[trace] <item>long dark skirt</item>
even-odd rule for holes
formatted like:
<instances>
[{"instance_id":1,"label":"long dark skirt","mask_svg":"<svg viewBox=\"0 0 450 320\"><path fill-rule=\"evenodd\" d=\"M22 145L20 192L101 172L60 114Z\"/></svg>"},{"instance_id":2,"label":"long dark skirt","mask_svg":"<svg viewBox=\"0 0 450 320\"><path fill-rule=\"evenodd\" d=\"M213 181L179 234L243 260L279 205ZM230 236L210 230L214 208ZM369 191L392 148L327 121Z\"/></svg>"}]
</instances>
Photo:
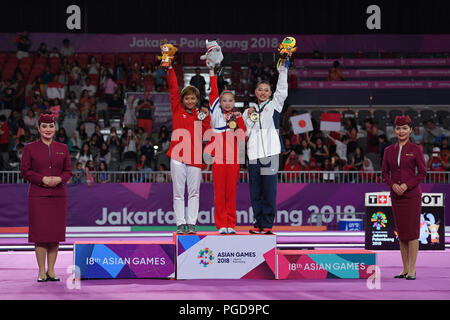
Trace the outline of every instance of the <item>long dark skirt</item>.
<instances>
[{"instance_id":1,"label":"long dark skirt","mask_svg":"<svg viewBox=\"0 0 450 320\"><path fill-rule=\"evenodd\" d=\"M67 197L28 197L28 212L29 228L28 241L36 243L52 243L65 241L67 208Z\"/></svg>"},{"instance_id":2,"label":"long dark skirt","mask_svg":"<svg viewBox=\"0 0 450 320\"><path fill-rule=\"evenodd\" d=\"M420 230L421 199L420 195L420 197L395 199L391 198L392 202L392 208L396 229L398 236L401 241L407 241L414 240L419 238Z\"/></svg>"}]
</instances>

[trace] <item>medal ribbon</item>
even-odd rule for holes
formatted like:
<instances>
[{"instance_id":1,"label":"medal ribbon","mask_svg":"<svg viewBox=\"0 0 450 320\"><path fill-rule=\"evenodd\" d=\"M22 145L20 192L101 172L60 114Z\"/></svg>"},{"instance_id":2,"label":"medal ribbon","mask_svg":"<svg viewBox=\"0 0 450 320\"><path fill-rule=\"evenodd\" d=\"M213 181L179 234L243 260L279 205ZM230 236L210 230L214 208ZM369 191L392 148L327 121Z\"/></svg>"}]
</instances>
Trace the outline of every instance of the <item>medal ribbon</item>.
<instances>
[{"instance_id":1,"label":"medal ribbon","mask_svg":"<svg viewBox=\"0 0 450 320\"><path fill-rule=\"evenodd\" d=\"M256 110L256 108L255 108L255 112L257 112L259 114L261 114L266 105L273 99L270 98L264 105L259 108L259 110L259 111ZM257 106L259 107L259 105Z\"/></svg>"},{"instance_id":2,"label":"medal ribbon","mask_svg":"<svg viewBox=\"0 0 450 320\"><path fill-rule=\"evenodd\" d=\"M234 116L232 112L227 112L225 113L224 111L226 123L226 125L229 129L229 123L231 119L233 119Z\"/></svg>"}]
</instances>

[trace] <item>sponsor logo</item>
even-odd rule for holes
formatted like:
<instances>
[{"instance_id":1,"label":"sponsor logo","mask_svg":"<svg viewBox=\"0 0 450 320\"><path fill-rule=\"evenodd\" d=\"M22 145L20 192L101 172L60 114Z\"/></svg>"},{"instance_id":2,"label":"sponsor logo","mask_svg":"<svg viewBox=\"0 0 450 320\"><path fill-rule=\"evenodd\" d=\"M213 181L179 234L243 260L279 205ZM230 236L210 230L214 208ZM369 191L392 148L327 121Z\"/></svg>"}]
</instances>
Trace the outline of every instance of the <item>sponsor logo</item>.
<instances>
[{"instance_id":1,"label":"sponsor logo","mask_svg":"<svg viewBox=\"0 0 450 320\"><path fill-rule=\"evenodd\" d=\"M381 230L381 228L386 227L387 221L386 215L380 211L377 212L372 214L371 220L373 228L374 228L377 230Z\"/></svg>"},{"instance_id":2,"label":"sponsor logo","mask_svg":"<svg viewBox=\"0 0 450 320\"><path fill-rule=\"evenodd\" d=\"M388 200L386 195L379 195L378 198L378 203L383 204L387 204L387 200Z\"/></svg>"},{"instance_id":3,"label":"sponsor logo","mask_svg":"<svg viewBox=\"0 0 450 320\"><path fill-rule=\"evenodd\" d=\"M338 263L340 262L330 263L317 263L311 262L313 263L307 263L303 264L297 263L292 263L288 264L288 269L291 271L298 271L302 270L315 271L324 270L328 271L351 270L365 270L366 266L364 262L358 263L360 262L350 262L344 263L346 262Z\"/></svg>"},{"instance_id":4,"label":"sponsor logo","mask_svg":"<svg viewBox=\"0 0 450 320\"><path fill-rule=\"evenodd\" d=\"M166 261L164 257L106 257L102 258L96 257L86 257L86 265L92 265L96 264L105 265L165 265Z\"/></svg>"},{"instance_id":5,"label":"sponsor logo","mask_svg":"<svg viewBox=\"0 0 450 320\"><path fill-rule=\"evenodd\" d=\"M209 265L213 263L213 261L215 258L212 250L208 248L206 248L201 250L200 250L197 257L200 260L199 263L204 266L202 267L206 267Z\"/></svg>"},{"instance_id":6,"label":"sponsor logo","mask_svg":"<svg viewBox=\"0 0 450 320\"><path fill-rule=\"evenodd\" d=\"M371 204L377 204L377 196L375 195L369 195L368 198L368 203Z\"/></svg>"},{"instance_id":7,"label":"sponsor logo","mask_svg":"<svg viewBox=\"0 0 450 320\"><path fill-rule=\"evenodd\" d=\"M385 206L389 204L390 195L387 193L383 194L371 194L367 196L367 201L365 202L371 205L385 205Z\"/></svg>"}]
</instances>

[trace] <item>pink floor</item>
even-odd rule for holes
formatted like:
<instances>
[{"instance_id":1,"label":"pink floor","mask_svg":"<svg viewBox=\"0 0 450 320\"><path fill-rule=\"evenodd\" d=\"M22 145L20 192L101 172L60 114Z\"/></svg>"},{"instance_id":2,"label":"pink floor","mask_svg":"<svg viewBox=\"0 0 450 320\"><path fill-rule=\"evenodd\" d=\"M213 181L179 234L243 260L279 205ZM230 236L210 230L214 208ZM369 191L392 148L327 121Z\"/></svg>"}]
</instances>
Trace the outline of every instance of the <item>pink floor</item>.
<instances>
[{"instance_id":1,"label":"pink floor","mask_svg":"<svg viewBox=\"0 0 450 320\"><path fill-rule=\"evenodd\" d=\"M60 251L56 266L56 271L62 282L36 283L37 270L34 252L0 252L0 300L20 299L45 300L53 299L76 300L112 299L125 300L234 300L348 300L380 299L385 300L411 300L416 299L435 300L450 299L450 250L443 251L420 251L417 263L417 280L409 281L402 279L393 279L393 276L401 271L401 259L398 251L377 251L377 261L381 274L380 289L370 289L366 279L283 280L167 280L145 279L95 280L81 280L79 289L73 288L66 283L70 276L67 270L72 266L72 251Z\"/></svg>"}]
</instances>

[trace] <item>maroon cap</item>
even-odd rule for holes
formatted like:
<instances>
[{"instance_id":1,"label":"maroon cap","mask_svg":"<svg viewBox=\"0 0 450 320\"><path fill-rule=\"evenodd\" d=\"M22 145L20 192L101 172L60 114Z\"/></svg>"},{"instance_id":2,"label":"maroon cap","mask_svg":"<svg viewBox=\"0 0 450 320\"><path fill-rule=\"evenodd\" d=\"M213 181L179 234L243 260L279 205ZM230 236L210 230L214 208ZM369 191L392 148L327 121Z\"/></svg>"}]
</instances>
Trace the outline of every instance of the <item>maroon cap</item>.
<instances>
[{"instance_id":1,"label":"maroon cap","mask_svg":"<svg viewBox=\"0 0 450 320\"><path fill-rule=\"evenodd\" d=\"M55 121L55 119L53 115L51 114L44 114L44 113L40 115L38 121L41 123L54 123Z\"/></svg>"},{"instance_id":2,"label":"maroon cap","mask_svg":"<svg viewBox=\"0 0 450 320\"><path fill-rule=\"evenodd\" d=\"M394 122L396 126L401 126L411 124L411 118L407 115L405 116L398 116L396 117Z\"/></svg>"}]
</instances>

